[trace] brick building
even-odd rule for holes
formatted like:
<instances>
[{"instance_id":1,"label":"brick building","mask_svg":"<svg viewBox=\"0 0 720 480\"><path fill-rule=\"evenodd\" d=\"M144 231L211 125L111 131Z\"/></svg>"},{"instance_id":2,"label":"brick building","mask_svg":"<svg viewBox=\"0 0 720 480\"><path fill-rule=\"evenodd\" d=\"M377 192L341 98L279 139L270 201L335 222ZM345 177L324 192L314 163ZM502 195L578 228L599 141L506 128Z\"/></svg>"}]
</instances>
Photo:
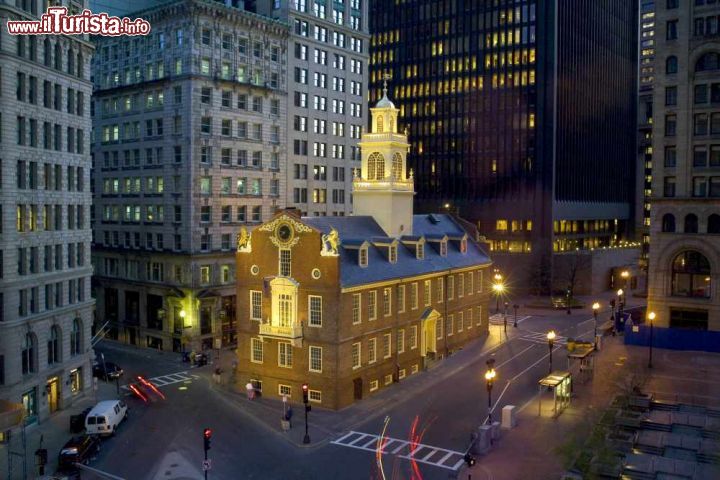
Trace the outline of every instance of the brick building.
<instances>
[{"instance_id":1,"label":"brick building","mask_svg":"<svg viewBox=\"0 0 720 480\"><path fill-rule=\"evenodd\" d=\"M328 408L338 409L419 371L488 331L487 307L490 258L453 218L447 215L412 215L413 177L406 172L407 137L397 132L397 109L385 96L371 112L373 130L362 137L362 168L353 183L356 217L300 217L295 210L282 211L249 234L243 230L238 238L236 268L238 333L239 387L251 380L267 395L300 396L301 383L308 383L310 400Z\"/></svg>"}]
</instances>

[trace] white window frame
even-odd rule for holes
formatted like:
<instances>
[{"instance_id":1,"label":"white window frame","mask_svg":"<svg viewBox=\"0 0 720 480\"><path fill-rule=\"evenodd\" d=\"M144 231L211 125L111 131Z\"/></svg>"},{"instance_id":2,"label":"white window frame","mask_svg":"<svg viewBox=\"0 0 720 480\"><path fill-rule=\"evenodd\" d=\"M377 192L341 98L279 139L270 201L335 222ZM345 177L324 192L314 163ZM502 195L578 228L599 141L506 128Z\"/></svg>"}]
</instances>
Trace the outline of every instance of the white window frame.
<instances>
[{"instance_id":1,"label":"white window frame","mask_svg":"<svg viewBox=\"0 0 720 480\"><path fill-rule=\"evenodd\" d=\"M291 397L292 389L292 387L288 385L284 384L278 384L278 395L282 397L282 396L286 395L287 397Z\"/></svg>"},{"instance_id":2,"label":"white window frame","mask_svg":"<svg viewBox=\"0 0 720 480\"><path fill-rule=\"evenodd\" d=\"M392 243L389 247L389 253L388 257L389 261L391 264L395 264L397 261L397 245Z\"/></svg>"},{"instance_id":3,"label":"white window frame","mask_svg":"<svg viewBox=\"0 0 720 480\"><path fill-rule=\"evenodd\" d=\"M388 317L392 315L392 287L387 287L383 289L383 316Z\"/></svg>"},{"instance_id":4,"label":"white window frame","mask_svg":"<svg viewBox=\"0 0 720 480\"><path fill-rule=\"evenodd\" d=\"M448 278L447 292L447 296L448 300L452 300L454 297L454 288L455 284L454 279L455 279L454 275L449 275Z\"/></svg>"},{"instance_id":5,"label":"white window frame","mask_svg":"<svg viewBox=\"0 0 720 480\"><path fill-rule=\"evenodd\" d=\"M440 340L444 338L444 319L441 317L437 319L436 328L436 340Z\"/></svg>"},{"instance_id":6,"label":"white window frame","mask_svg":"<svg viewBox=\"0 0 720 480\"><path fill-rule=\"evenodd\" d=\"M397 335L397 353L400 354L404 353L405 349L405 330L403 329L399 329Z\"/></svg>"},{"instance_id":7,"label":"white window frame","mask_svg":"<svg viewBox=\"0 0 720 480\"><path fill-rule=\"evenodd\" d=\"M368 363L371 364L375 363L377 359L377 341L376 337L375 337L368 339Z\"/></svg>"},{"instance_id":8,"label":"white window frame","mask_svg":"<svg viewBox=\"0 0 720 480\"><path fill-rule=\"evenodd\" d=\"M418 286L417 282L415 282L411 284L411 310L416 310L418 307L419 302L418 301Z\"/></svg>"},{"instance_id":9,"label":"white window frame","mask_svg":"<svg viewBox=\"0 0 720 480\"><path fill-rule=\"evenodd\" d=\"M392 355L392 333L387 333L383 335L383 359L387 359L391 357Z\"/></svg>"},{"instance_id":10,"label":"white window frame","mask_svg":"<svg viewBox=\"0 0 720 480\"><path fill-rule=\"evenodd\" d=\"M362 319L362 313L361 306L362 302L361 300L362 296L360 293L352 294L352 323L355 325L361 323ZM357 317L357 321L355 320Z\"/></svg>"},{"instance_id":11,"label":"white window frame","mask_svg":"<svg viewBox=\"0 0 720 480\"><path fill-rule=\"evenodd\" d=\"M278 275L285 277L291 277L292 273L292 254L290 249L284 249L282 248L278 250ZM282 275L283 269L283 264L287 263L287 275ZM287 259L284 258L283 255L285 252L287 255ZM287 260L286 262L283 260Z\"/></svg>"},{"instance_id":12,"label":"white window frame","mask_svg":"<svg viewBox=\"0 0 720 480\"><path fill-rule=\"evenodd\" d=\"M378 390L379 386L379 384L378 380L371 380L369 383L369 391L372 392Z\"/></svg>"},{"instance_id":13,"label":"white window frame","mask_svg":"<svg viewBox=\"0 0 720 480\"><path fill-rule=\"evenodd\" d=\"M308 398L310 402L317 403L322 403L322 391L318 390L308 390Z\"/></svg>"},{"instance_id":14,"label":"white window frame","mask_svg":"<svg viewBox=\"0 0 720 480\"><path fill-rule=\"evenodd\" d=\"M413 374L418 373L419 369L418 364L413 364L410 371L412 375Z\"/></svg>"},{"instance_id":15,"label":"white window frame","mask_svg":"<svg viewBox=\"0 0 720 480\"><path fill-rule=\"evenodd\" d=\"M476 326L481 326L482 324L482 307L480 306L476 306L475 319L476 317Z\"/></svg>"},{"instance_id":16,"label":"white window frame","mask_svg":"<svg viewBox=\"0 0 720 480\"><path fill-rule=\"evenodd\" d=\"M369 320L372 321L377 319L377 290L373 290L368 292L368 310Z\"/></svg>"},{"instance_id":17,"label":"white window frame","mask_svg":"<svg viewBox=\"0 0 720 480\"><path fill-rule=\"evenodd\" d=\"M258 338L251 338L251 362L254 363L262 364L264 360L264 351L262 339ZM259 345L260 359L256 361L255 354L255 348L258 343Z\"/></svg>"},{"instance_id":18,"label":"white window frame","mask_svg":"<svg viewBox=\"0 0 720 480\"><path fill-rule=\"evenodd\" d=\"M425 280L423 285L424 287L424 306L430 306L432 302L431 285L431 280Z\"/></svg>"},{"instance_id":19,"label":"white window frame","mask_svg":"<svg viewBox=\"0 0 720 480\"><path fill-rule=\"evenodd\" d=\"M308 295L308 326L313 327L322 327L323 308L322 307L322 296L316 295ZM315 300L319 301L319 310L317 313L319 317L319 323L313 323L313 301Z\"/></svg>"},{"instance_id":20,"label":"white window frame","mask_svg":"<svg viewBox=\"0 0 720 480\"><path fill-rule=\"evenodd\" d=\"M289 342L278 342L278 366L284 368L293 368L293 359L292 344ZM281 362L283 355L283 349L284 351L285 362Z\"/></svg>"},{"instance_id":21,"label":"white window frame","mask_svg":"<svg viewBox=\"0 0 720 480\"><path fill-rule=\"evenodd\" d=\"M464 331L464 313L463 311L459 311L458 313L457 311L457 321L458 319L457 326L457 332L459 333Z\"/></svg>"},{"instance_id":22,"label":"white window frame","mask_svg":"<svg viewBox=\"0 0 720 480\"><path fill-rule=\"evenodd\" d=\"M397 301L398 305L398 313L404 313L405 311L405 285L399 285L398 288L398 297Z\"/></svg>"},{"instance_id":23,"label":"white window frame","mask_svg":"<svg viewBox=\"0 0 720 480\"><path fill-rule=\"evenodd\" d=\"M262 321L262 307L263 295L262 291L252 290L249 292L250 300L250 319L257 321ZM254 309L255 305L254 301L255 299L253 297L256 293L259 297L259 303L257 306L259 308L260 316L254 316Z\"/></svg>"},{"instance_id":24,"label":"white window frame","mask_svg":"<svg viewBox=\"0 0 720 480\"><path fill-rule=\"evenodd\" d=\"M361 247L359 250L358 259L359 265L362 267L367 267L368 265L368 251L367 247Z\"/></svg>"},{"instance_id":25,"label":"white window frame","mask_svg":"<svg viewBox=\"0 0 720 480\"><path fill-rule=\"evenodd\" d=\"M403 368L398 371L398 379L402 379L406 377L406 370Z\"/></svg>"},{"instance_id":26,"label":"white window frame","mask_svg":"<svg viewBox=\"0 0 720 480\"><path fill-rule=\"evenodd\" d=\"M322 356L323 348L319 346L309 346L308 357L308 368L310 372L318 373L322 373L323 369L323 364L322 366L323 361ZM319 352L319 369L313 367L313 352Z\"/></svg>"},{"instance_id":27,"label":"white window frame","mask_svg":"<svg viewBox=\"0 0 720 480\"><path fill-rule=\"evenodd\" d=\"M482 293L483 289L483 273L482 269L477 271L478 276L476 288L477 288L477 293Z\"/></svg>"},{"instance_id":28,"label":"white window frame","mask_svg":"<svg viewBox=\"0 0 720 480\"><path fill-rule=\"evenodd\" d=\"M454 314L450 314L447 318L447 330L446 334L448 338L454 334Z\"/></svg>"},{"instance_id":29,"label":"white window frame","mask_svg":"<svg viewBox=\"0 0 720 480\"><path fill-rule=\"evenodd\" d=\"M474 272L470 271L471 272L467 272L468 279L467 283L468 287L468 295L473 295L474 291Z\"/></svg>"},{"instance_id":30,"label":"white window frame","mask_svg":"<svg viewBox=\"0 0 720 480\"><path fill-rule=\"evenodd\" d=\"M437 303L443 303L444 299L444 277L439 277L437 283Z\"/></svg>"},{"instance_id":31,"label":"white window frame","mask_svg":"<svg viewBox=\"0 0 720 480\"><path fill-rule=\"evenodd\" d=\"M461 274L458 274L457 296L458 298L462 298L464 297L465 289L465 285L464 280L465 278L463 273L459 273Z\"/></svg>"},{"instance_id":32,"label":"white window frame","mask_svg":"<svg viewBox=\"0 0 720 480\"><path fill-rule=\"evenodd\" d=\"M468 330L472 329L473 325L472 311L472 307L467 310L467 314L466 318L468 322L467 329Z\"/></svg>"},{"instance_id":33,"label":"white window frame","mask_svg":"<svg viewBox=\"0 0 720 480\"><path fill-rule=\"evenodd\" d=\"M386 386L391 384L393 380L393 378L392 374L387 374L385 375L384 376L384 385L386 385Z\"/></svg>"},{"instance_id":34,"label":"white window frame","mask_svg":"<svg viewBox=\"0 0 720 480\"><path fill-rule=\"evenodd\" d=\"M410 349L412 350L417 348L417 325L413 325L409 327L411 332L410 337Z\"/></svg>"},{"instance_id":35,"label":"white window frame","mask_svg":"<svg viewBox=\"0 0 720 480\"><path fill-rule=\"evenodd\" d=\"M361 342L357 342L352 344L351 349L351 355L352 369L355 370L362 366L361 351ZM355 350L357 347L357 362L355 362Z\"/></svg>"}]
</instances>

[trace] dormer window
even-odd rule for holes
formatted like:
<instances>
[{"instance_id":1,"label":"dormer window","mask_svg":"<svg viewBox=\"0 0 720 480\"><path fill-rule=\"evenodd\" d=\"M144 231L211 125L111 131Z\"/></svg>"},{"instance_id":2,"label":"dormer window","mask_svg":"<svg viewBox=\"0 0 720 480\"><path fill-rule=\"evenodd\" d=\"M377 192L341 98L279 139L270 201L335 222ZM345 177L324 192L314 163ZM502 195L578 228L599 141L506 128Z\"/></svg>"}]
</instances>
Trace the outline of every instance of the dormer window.
<instances>
[{"instance_id":1,"label":"dormer window","mask_svg":"<svg viewBox=\"0 0 720 480\"><path fill-rule=\"evenodd\" d=\"M419 261L424 259L424 246L425 246L423 242L419 242L417 243L416 252L416 257Z\"/></svg>"},{"instance_id":2,"label":"dormer window","mask_svg":"<svg viewBox=\"0 0 720 480\"><path fill-rule=\"evenodd\" d=\"M465 254L467 251L467 239L465 238L463 238L460 243L460 249L461 253Z\"/></svg>"},{"instance_id":3,"label":"dormer window","mask_svg":"<svg viewBox=\"0 0 720 480\"><path fill-rule=\"evenodd\" d=\"M391 264L395 264L397 261L397 245L392 243L389 247L389 253L388 257Z\"/></svg>"},{"instance_id":4,"label":"dormer window","mask_svg":"<svg viewBox=\"0 0 720 480\"><path fill-rule=\"evenodd\" d=\"M442 257L446 257L447 255L447 242L448 241L444 240L440 242L440 254Z\"/></svg>"},{"instance_id":5,"label":"dormer window","mask_svg":"<svg viewBox=\"0 0 720 480\"><path fill-rule=\"evenodd\" d=\"M359 265L362 267L367 267L368 265L368 248L366 247L361 247L359 250L359 255L358 257L359 261Z\"/></svg>"}]
</instances>

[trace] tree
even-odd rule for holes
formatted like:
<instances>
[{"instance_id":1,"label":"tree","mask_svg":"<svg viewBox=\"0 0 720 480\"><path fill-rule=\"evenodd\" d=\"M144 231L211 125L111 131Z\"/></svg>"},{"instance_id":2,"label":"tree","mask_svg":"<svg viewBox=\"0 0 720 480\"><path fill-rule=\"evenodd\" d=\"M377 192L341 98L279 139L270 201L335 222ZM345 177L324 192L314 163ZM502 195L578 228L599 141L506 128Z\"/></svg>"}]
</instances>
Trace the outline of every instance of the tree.
<instances>
[{"instance_id":1,"label":"tree","mask_svg":"<svg viewBox=\"0 0 720 480\"><path fill-rule=\"evenodd\" d=\"M550 290L551 267L549 258L547 254L543 254L536 259L530 271L529 280L530 291L532 295L538 296L548 294Z\"/></svg>"}]
</instances>

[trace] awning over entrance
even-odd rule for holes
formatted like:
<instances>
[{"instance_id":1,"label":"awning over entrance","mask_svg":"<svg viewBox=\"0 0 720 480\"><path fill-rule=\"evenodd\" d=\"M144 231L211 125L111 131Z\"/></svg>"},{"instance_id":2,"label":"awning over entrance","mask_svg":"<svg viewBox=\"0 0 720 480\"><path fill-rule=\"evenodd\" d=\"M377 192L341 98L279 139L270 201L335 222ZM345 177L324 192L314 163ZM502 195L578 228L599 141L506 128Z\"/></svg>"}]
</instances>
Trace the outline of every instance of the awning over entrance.
<instances>
[{"instance_id":1,"label":"awning over entrance","mask_svg":"<svg viewBox=\"0 0 720 480\"><path fill-rule=\"evenodd\" d=\"M170 292L169 295L174 296L178 298L184 298L185 296L185 294L179 289L175 287L171 286L169 288Z\"/></svg>"}]
</instances>

